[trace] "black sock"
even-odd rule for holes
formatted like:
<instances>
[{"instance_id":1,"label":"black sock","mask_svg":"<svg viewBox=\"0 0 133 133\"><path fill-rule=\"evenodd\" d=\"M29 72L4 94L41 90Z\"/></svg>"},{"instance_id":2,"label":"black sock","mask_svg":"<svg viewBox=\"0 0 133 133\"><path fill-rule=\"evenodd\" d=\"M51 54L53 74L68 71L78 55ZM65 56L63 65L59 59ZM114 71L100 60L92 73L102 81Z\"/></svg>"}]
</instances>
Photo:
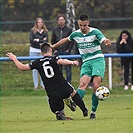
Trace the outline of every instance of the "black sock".
<instances>
[{"instance_id":1,"label":"black sock","mask_svg":"<svg viewBox=\"0 0 133 133\"><path fill-rule=\"evenodd\" d=\"M72 100L76 103L77 107L78 105L79 107L82 111L83 112L87 110L84 103L82 99L77 92L72 98Z\"/></svg>"}]
</instances>

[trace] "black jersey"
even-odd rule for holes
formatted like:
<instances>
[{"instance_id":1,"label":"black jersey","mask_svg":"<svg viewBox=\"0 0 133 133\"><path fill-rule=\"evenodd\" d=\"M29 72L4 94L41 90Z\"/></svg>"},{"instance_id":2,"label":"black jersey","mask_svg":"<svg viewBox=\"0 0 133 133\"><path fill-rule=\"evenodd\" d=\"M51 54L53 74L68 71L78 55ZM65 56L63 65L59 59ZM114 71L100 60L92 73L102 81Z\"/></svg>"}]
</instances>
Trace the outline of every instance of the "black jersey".
<instances>
[{"instance_id":1,"label":"black jersey","mask_svg":"<svg viewBox=\"0 0 133 133\"><path fill-rule=\"evenodd\" d=\"M39 73L41 76L43 83L44 81L45 87L45 88L48 94L49 93L54 91L58 92L56 91L60 91L60 88L61 90L64 86L68 86L68 84L64 77L63 76L63 75L58 64L57 63L58 59L61 59L57 56L43 56L45 57L36 60L30 63L29 66L31 70L36 69L37 69Z\"/></svg>"}]
</instances>

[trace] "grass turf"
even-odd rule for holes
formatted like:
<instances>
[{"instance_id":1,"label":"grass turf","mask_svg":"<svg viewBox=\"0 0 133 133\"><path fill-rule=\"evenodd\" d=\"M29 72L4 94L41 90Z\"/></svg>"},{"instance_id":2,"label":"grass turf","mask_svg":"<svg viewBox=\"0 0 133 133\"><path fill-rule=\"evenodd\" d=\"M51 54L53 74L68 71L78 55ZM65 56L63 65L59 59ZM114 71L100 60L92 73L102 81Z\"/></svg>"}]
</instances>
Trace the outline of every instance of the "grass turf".
<instances>
[{"instance_id":1,"label":"grass turf","mask_svg":"<svg viewBox=\"0 0 133 133\"><path fill-rule=\"evenodd\" d=\"M47 133L60 132L64 133L68 132L72 133L76 132L81 133L89 132L90 133L99 133L97 132L105 133L103 132L112 133L129 133L133 131L132 110L132 99L131 95L132 95L130 90L125 93L117 93L116 94L115 90L111 92L110 98L105 101L100 101L96 120L90 120L89 117L85 118L82 115L82 113L78 107L77 108L76 112L71 112L68 107L65 107L65 114L73 118L75 120L69 121L57 121L54 114L50 111L47 101L45 92L40 91L39 94L40 92L44 93L44 96L38 95L40 96L32 96L28 95L18 96L2 96L1 99L1 132L4 133L38 133L43 132ZM86 95L85 96L84 100L87 107L88 107L89 111L91 110L91 90L88 90Z\"/></svg>"}]
</instances>

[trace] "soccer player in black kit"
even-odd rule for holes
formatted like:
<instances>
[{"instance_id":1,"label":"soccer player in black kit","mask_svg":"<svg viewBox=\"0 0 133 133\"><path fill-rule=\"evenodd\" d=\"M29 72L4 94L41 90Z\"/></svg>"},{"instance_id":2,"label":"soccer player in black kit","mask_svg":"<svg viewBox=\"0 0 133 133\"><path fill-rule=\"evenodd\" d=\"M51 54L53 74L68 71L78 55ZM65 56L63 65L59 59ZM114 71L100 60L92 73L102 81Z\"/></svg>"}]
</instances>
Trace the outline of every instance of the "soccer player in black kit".
<instances>
[{"instance_id":1,"label":"soccer player in black kit","mask_svg":"<svg viewBox=\"0 0 133 133\"><path fill-rule=\"evenodd\" d=\"M83 101L72 85L66 81L60 69L59 64L66 65L78 65L78 61L71 61L66 59L62 59L57 56L52 56L52 49L48 43L43 43L41 46L41 52L43 56L43 57L32 62L28 64L24 64L19 61L18 60L16 56L10 52L9 51L6 55L14 62L18 69L23 71L26 70L30 70L37 69L42 79L42 80L45 84L45 89L47 93L49 104L51 110L56 116L57 120L68 120L72 118L70 118L65 116L64 111L64 99L69 97L71 96L73 101L75 102L78 107L82 110L83 114L84 117L88 116L88 110L85 106L84 102Z\"/></svg>"}]
</instances>

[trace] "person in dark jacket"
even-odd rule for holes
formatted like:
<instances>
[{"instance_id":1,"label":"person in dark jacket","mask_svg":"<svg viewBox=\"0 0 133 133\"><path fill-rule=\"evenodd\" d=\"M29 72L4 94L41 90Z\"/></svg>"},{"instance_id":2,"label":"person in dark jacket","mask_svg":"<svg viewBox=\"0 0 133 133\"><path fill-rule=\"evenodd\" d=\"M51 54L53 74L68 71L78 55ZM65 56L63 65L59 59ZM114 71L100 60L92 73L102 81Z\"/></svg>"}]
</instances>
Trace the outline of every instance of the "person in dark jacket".
<instances>
[{"instance_id":1,"label":"person in dark jacket","mask_svg":"<svg viewBox=\"0 0 133 133\"><path fill-rule=\"evenodd\" d=\"M52 45L56 43L61 40L61 39L66 37L70 35L72 32L72 28L71 28L67 26L66 25L66 19L65 15L61 14L59 14L57 18L57 20L58 26L54 27L53 31L52 32L52 37L51 41ZM54 53L57 55L69 55L71 54L71 50L73 45L70 41L70 45L66 44L57 48L56 47ZM66 80L71 83L72 76L71 73L71 65L67 65L65 66L66 74ZM64 66L60 65L61 71L62 69L62 67Z\"/></svg>"},{"instance_id":2,"label":"person in dark jacket","mask_svg":"<svg viewBox=\"0 0 133 133\"><path fill-rule=\"evenodd\" d=\"M34 26L30 31L30 45L31 43L30 47L29 54L31 56L41 56L40 44L46 42L48 42L48 31L43 19L40 17L38 17L35 22ZM34 70L33 68L32 73L34 85L34 89L37 90L39 86L38 72L35 68ZM42 89L45 89L44 85L40 76L40 85Z\"/></svg>"},{"instance_id":3,"label":"person in dark jacket","mask_svg":"<svg viewBox=\"0 0 133 133\"><path fill-rule=\"evenodd\" d=\"M117 40L117 44L116 49L117 53L132 53L133 40L132 39L131 35L127 30L123 30L120 34L120 35ZM132 66L132 57L122 57L121 60L121 65L124 69L124 83L125 87L124 85L124 90L128 90L129 88L128 89L129 75L129 69L131 64ZM133 84L132 82L131 89L132 91L133 89Z\"/></svg>"}]
</instances>

